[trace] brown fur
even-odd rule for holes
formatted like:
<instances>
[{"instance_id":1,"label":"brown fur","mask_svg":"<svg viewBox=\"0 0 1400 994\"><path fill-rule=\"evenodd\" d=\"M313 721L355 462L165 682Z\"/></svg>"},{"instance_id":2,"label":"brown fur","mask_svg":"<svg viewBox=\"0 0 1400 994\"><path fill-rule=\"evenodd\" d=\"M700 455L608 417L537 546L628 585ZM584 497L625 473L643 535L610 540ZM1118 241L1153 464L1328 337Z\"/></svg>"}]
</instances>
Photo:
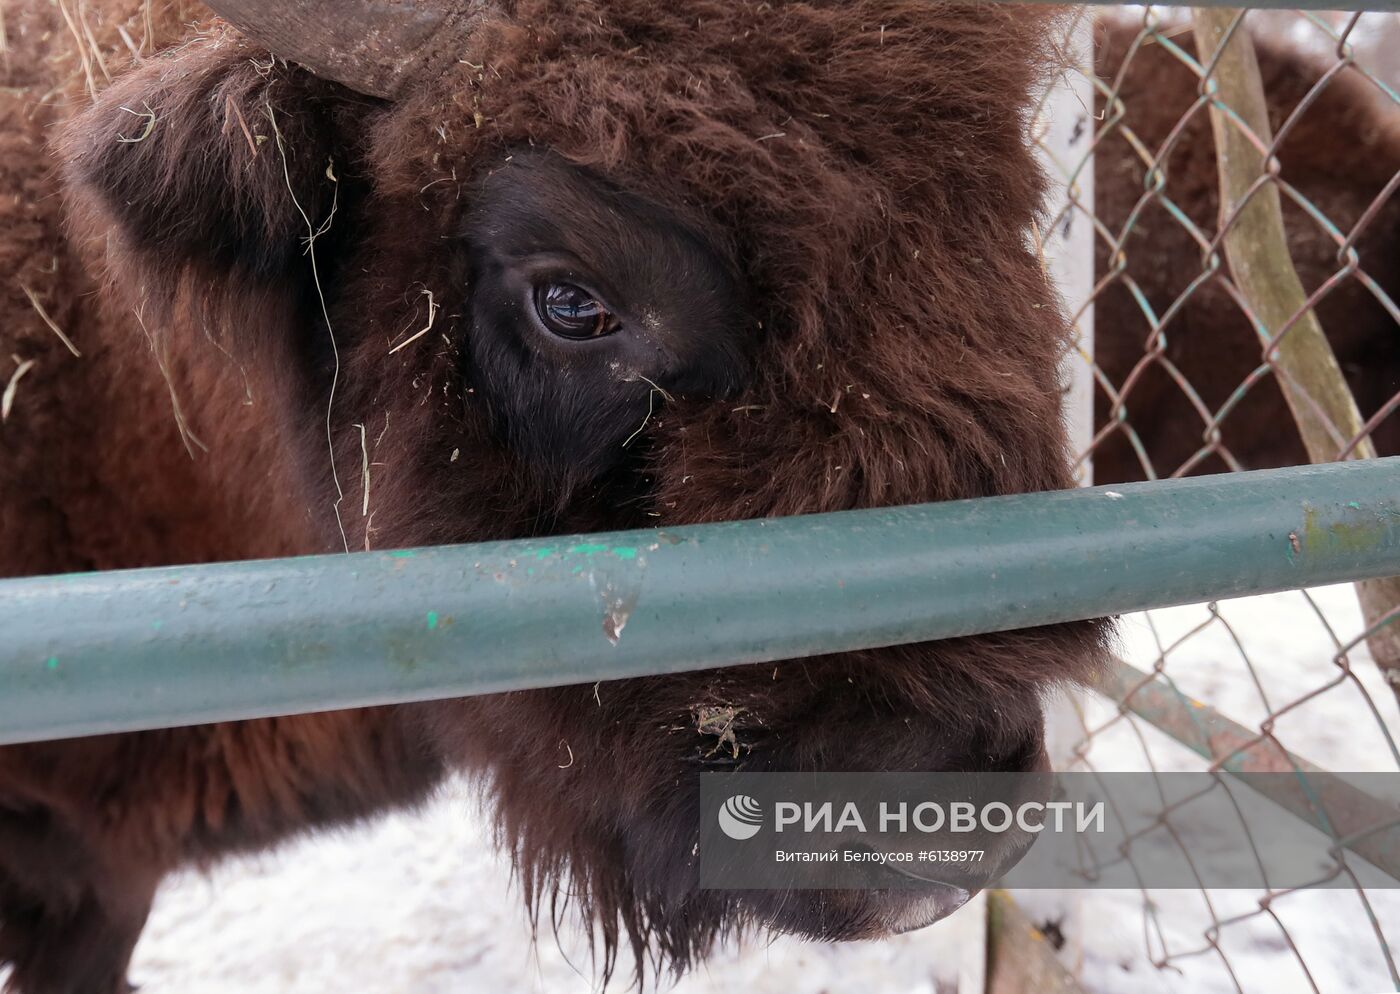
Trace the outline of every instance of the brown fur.
<instances>
[{"instance_id":1,"label":"brown fur","mask_svg":"<svg viewBox=\"0 0 1400 994\"><path fill-rule=\"evenodd\" d=\"M187 30L184 10L159 12L155 41L170 48L121 73L90 107L60 17L44 0L22 0L7 19L14 51L0 109L5 222L0 353L37 359L0 431L0 571L16 574L472 540L637 525L699 522L1067 487L1056 378L1065 325L1026 238L1044 187L1026 146L1024 110L1051 59L1043 11L910 0L796 4L523 1L476 33L448 74L393 106L363 97L271 59L207 18ZM552 913L568 892L598 921L605 971L620 941L684 966L727 929L755 921L824 938L881 935L890 927L879 895L699 892L689 854L697 802L685 779L717 759L699 707L733 707L743 769L1026 769L1042 761L1039 695L1055 681L1086 677L1100 657L1104 626L1085 623L794 662L430 704L0 749L0 955L26 994L117 990L158 879L171 869L424 798L446 768L474 769L491 793L530 902ZM750 374L739 397L666 401L618 471L567 482L545 479L492 431L485 399L471 388L462 345L468 297L452 248L485 174L533 145L672 212L732 266L748 292ZM116 70L116 24L143 29L135 0L86 5ZM84 353L73 359L16 287L22 281ZM427 321L426 290L439 307L431 334L391 356L388 346ZM361 514L361 437L373 462L368 514Z\"/></svg>"},{"instance_id":2,"label":"brown fur","mask_svg":"<svg viewBox=\"0 0 1400 994\"><path fill-rule=\"evenodd\" d=\"M1207 421L1164 364L1146 358L1151 327L1123 280L1134 279L1158 315L1163 315L1203 270L1200 246L1160 202L1145 207L1124 243L1126 271L1095 300L1097 357L1110 383L1121 390L1128 421L1143 443L1151 468L1145 467L1122 429L1108 435L1094 453L1095 478L1104 482L1293 465L1308 461L1274 375L1265 375L1221 420L1219 442L1207 449ZM1281 175L1347 234L1400 170L1400 111L1356 71L1342 71L1290 127L1280 148ZM1201 285L1165 325L1164 359L1195 389L1209 414L1218 412L1263 360L1258 336L1218 279ZM1400 393L1400 324L1353 274L1322 299L1316 309L1365 419ZM1197 78L1161 45L1150 41L1137 49L1120 91L1123 121L1145 147L1156 153L1196 98ZM1208 114L1203 108L1187 121L1166 160L1166 194L1209 238L1219 229L1215 152ZM1095 150L1096 215L1116 238L1143 194L1146 166L1117 127ZM1274 42L1256 42L1273 131L1277 134L1325 69ZM1390 195L1356 242L1360 265L1394 301L1400 301L1400 196ZM1306 292L1310 294L1341 269L1335 244L1291 198L1282 198L1289 248ZM1099 77L1115 81L1139 28L1119 21L1099 24L1096 57ZM1371 438L1381 455L1400 454L1400 411L1382 419ZM1100 426L1118 420L1109 394L1098 391L1095 412ZM1110 271L1110 246L1098 238L1096 267L1101 278ZM1195 51L1188 32L1173 39L1188 52Z\"/></svg>"}]
</instances>

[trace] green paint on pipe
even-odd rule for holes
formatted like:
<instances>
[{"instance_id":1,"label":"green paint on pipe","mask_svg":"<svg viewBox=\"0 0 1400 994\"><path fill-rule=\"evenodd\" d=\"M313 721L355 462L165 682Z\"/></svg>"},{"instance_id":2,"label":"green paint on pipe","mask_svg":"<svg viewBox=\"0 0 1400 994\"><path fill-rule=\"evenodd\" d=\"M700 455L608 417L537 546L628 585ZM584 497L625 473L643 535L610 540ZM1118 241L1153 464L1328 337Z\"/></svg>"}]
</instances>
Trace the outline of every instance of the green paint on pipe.
<instances>
[{"instance_id":1,"label":"green paint on pipe","mask_svg":"<svg viewBox=\"0 0 1400 994\"><path fill-rule=\"evenodd\" d=\"M427 626L428 630L433 631L437 629L439 622L438 613L431 610L427 612L426 617Z\"/></svg>"},{"instance_id":2,"label":"green paint on pipe","mask_svg":"<svg viewBox=\"0 0 1400 994\"><path fill-rule=\"evenodd\" d=\"M627 560L632 560L636 558L638 553L637 547L626 545L612 545L601 543L582 543L570 547L567 551L571 554L593 556L602 553L610 553L620 559ZM538 558L544 558L543 552L554 552L553 548L536 554Z\"/></svg>"},{"instance_id":3,"label":"green paint on pipe","mask_svg":"<svg viewBox=\"0 0 1400 994\"><path fill-rule=\"evenodd\" d=\"M45 663L46 668L52 671L57 669L60 664L56 656L50 656Z\"/></svg>"}]
</instances>

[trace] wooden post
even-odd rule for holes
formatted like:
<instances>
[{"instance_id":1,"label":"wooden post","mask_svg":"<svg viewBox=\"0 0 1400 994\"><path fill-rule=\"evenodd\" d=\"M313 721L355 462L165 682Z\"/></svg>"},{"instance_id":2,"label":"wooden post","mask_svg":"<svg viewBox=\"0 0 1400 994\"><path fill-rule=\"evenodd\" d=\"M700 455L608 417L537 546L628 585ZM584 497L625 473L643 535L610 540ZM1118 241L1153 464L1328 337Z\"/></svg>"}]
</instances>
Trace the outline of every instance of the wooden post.
<instances>
[{"instance_id":1,"label":"wooden post","mask_svg":"<svg viewBox=\"0 0 1400 994\"><path fill-rule=\"evenodd\" d=\"M1220 224L1230 226L1222 242L1232 279L1275 344L1277 377L1312 463L1333 461L1365 425L1316 314L1311 309L1288 250L1278 185L1260 180L1278 161L1261 151L1273 142L1259 67L1251 38L1238 22L1242 11L1228 8L1197 8L1192 19L1200 64L1211 70L1203 86L1214 84L1214 97L1209 109L1216 150L1220 190ZM1360 582L1356 586L1367 625L1375 629L1366 638L1379 669L1400 700L1400 576ZM1370 438L1362 438L1350 451L1348 459L1375 458L1376 452ZM1222 108L1223 104L1254 134L1252 140Z\"/></svg>"},{"instance_id":2,"label":"wooden post","mask_svg":"<svg viewBox=\"0 0 1400 994\"><path fill-rule=\"evenodd\" d=\"M1034 926L1006 891L995 890L988 893L987 994L1084 994L1082 987L1059 961L1047 937Z\"/></svg>"}]
</instances>

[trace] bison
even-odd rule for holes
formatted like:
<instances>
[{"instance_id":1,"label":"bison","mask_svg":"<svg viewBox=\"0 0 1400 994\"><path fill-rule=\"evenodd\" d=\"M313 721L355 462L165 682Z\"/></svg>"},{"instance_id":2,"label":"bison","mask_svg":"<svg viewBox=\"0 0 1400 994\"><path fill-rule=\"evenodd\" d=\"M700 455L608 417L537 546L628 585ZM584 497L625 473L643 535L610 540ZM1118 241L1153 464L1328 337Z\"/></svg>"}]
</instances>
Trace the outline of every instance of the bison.
<instances>
[{"instance_id":1,"label":"bison","mask_svg":"<svg viewBox=\"0 0 1400 994\"><path fill-rule=\"evenodd\" d=\"M1027 236L1046 186L1027 142L1025 109L1051 63L1046 16L1006 8L909 0L797 3L520 0L516 3L217 3L233 24L125 0L71 6L24 0L7 8L10 84L0 93L6 270L2 353L33 361L2 427L0 572L28 574L417 545L779 515L1060 488L1071 485L1056 377L1067 325ZM696 770L1027 770L1043 766L1041 695L1052 683L1088 676L1103 652L1106 625L1087 622L764 666L421 704L0 748L0 958L24 994L126 991L126 964L163 874L424 799L451 769L474 770L493 801L527 901L549 910L567 894L598 922L604 974L620 942L683 967L725 932L751 923L822 939L875 937L928 924L967 899L961 892L723 892L696 887ZM718 750L714 708L730 715Z\"/></svg>"},{"instance_id":2,"label":"bison","mask_svg":"<svg viewBox=\"0 0 1400 994\"><path fill-rule=\"evenodd\" d=\"M761 517L1069 487L1057 372L1068 327L1028 236L1046 189L1026 135L1026 108L1054 65L1050 10L908 0L784 3L628 0L217 2L227 24L194 5L20 0L7 8L8 82L0 92L2 354L27 365L0 422L0 574L18 575L406 546ZM749 668L0 748L0 959L23 994L127 991L126 966L160 880L168 872L421 801L453 770L473 772L495 805L501 838L536 913L572 900L597 924L604 975L621 944L682 969L733 929L762 926L824 940L878 937L938 920L966 898L957 892L721 892L696 887L697 770L1030 770L1044 767L1042 695L1057 682L1089 679L1104 656L1109 626L1093 621Z\"/></svg>"}]
</instances>

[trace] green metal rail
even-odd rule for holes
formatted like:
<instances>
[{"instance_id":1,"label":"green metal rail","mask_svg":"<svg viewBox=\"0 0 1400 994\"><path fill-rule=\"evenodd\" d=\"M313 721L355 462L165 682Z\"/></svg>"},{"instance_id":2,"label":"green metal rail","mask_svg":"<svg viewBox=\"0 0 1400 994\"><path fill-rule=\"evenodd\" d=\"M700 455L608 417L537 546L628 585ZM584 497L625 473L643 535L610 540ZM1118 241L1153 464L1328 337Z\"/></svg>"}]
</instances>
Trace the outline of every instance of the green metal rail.
<instances>
[{"instance_id":1,"label":"green metal rail","mask_svg":"<svg viewBox=\"0 0 1400 994\"><path fill-rule=\"evenodd\" d=\"M1400 573L1400 458L1173 481L779 519L536 540L0 581L0 743L475 694L672 672L997 631L1177 604Z\"/></svg>"}]
</instances>

